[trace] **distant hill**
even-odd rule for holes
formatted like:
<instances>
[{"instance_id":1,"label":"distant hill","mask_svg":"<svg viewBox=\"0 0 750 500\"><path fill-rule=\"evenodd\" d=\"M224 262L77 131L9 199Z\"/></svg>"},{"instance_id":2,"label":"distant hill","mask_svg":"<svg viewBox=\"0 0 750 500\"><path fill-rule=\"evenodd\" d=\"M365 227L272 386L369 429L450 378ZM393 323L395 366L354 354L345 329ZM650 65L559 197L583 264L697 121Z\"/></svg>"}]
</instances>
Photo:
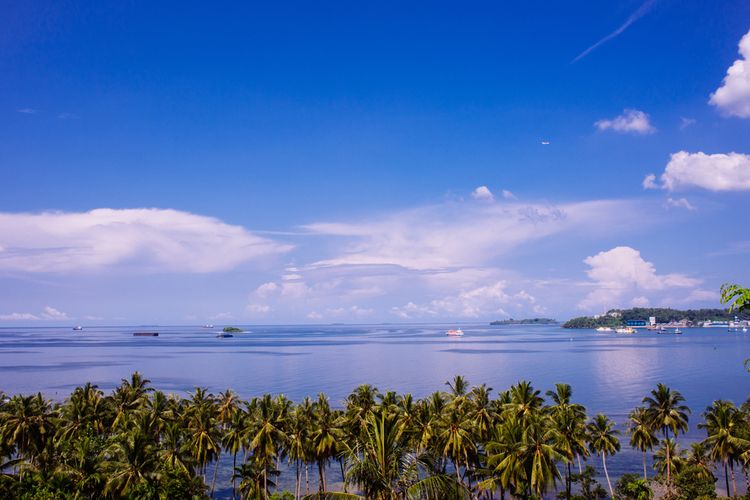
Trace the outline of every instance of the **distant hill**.
<instances>
[{"instance_id":1,"label":"distant hill","mask_svg":"<svg viewBox=\"0 0 750 500\"><path fill-rule=\"evenodd\" d=\"M527 325L542 324L544 325L555 324L559 323L556 320L548 318L539 318L523 319L517 320L512 318L505 320L500 320L492 321L489 325Z\"/></svg>"},{"instance_id":2,"label":"distant hill","mask_svg":"<svg viewBox=\"0 0 750 500\"><path fill-rule=\"evenodd\" d=\"M564 323L562 328L596 328L602 326L616 327L624 325L628 320L646 320L650 317L655 317L657 323L667 323L685 319L695 324L705 321L726 321L733 320L736 315L742 319L747 319L747 315L730 313L725 309L696 309L680 310L668 308L632 308L630 309L614 309L599 317L585 316L574 318Z\"/></svg>"}]
</instances>

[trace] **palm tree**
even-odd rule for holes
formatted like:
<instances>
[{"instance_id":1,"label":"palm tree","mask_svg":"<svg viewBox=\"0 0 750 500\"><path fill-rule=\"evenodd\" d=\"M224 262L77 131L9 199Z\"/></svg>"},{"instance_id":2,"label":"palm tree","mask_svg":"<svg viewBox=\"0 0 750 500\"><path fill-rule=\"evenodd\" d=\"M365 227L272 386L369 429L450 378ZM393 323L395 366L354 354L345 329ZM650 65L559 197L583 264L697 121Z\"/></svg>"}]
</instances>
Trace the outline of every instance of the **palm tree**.
<instances>
[{"instance_id":1,"label":"palm tree","mask_svg":"<svg viewBox=\"0 0 750 500\"><path fill-rule=\"evenodd\" d=\"M667 470L671 470L677 473L681 471L686 461L686 455L685 451L680 449L679 446L673 438L661 440L661 445L656 451L653 456L654 462L653 466L659 476L664 476Z\"/></svg>"},{"instance_id":2,"label":"palm tree","mask_svg":"<svg viewBox=\"0 0 750 500\"><path fill-rule=\"evenodd\" d=\"M455 469L456 478L459 483L463 484L461 473L461 465L468 466L469 454L477 450L473 437L471 423L465 416L465 411L461 405L450 404L438 424L439 425L438 440L442 447L441 454L451 459Z\"/></svg>"},{"instance_id":3,"label":"palm tree","mask_svg":"<svg viewBox=\"0 0 750 500\"><path fill-rule=\"evenodd\" d=\"M728 470L731 470L731 476L733 488L733 496L737 497L736 481L734 471L734 463L738 461L743 453L750 448L750 442L741 436L741 431L745 423L739 410L730 401L717 400L705 410L704 415L705 422L698 427L706 429L708 436L704 442L709 449L709 455L713 460L722 462L724 467L726 491L729 495Z\"/></svg>"},{"instance_id":4,"label":"palm tree","mask_svg":"<svg viewBox=\"0 0 750 500\"><path fill-rule=\"evenodd\" d=\"M603 414L597 414L594 418L587 426L587 430L590 450L601 456L606 479L611 496L614 498L614 493L609 476L606 461L607 455L613 455L620 450L620 444L617 436L621 433L613 428L615 423Z\"/></svg>"},{"instance_id":5,"label":"palm tree","mask_svg":"<svg viewBox=\"0 0 750 500\"><path fill-rule=\"evenodd\" d=\"M337 447L337 441L340 433L337 424L337 420L335 412L331 409L328 398L321 392L313 405L314 411L314 421L312 422L313 430L311 435L312 451L318 466L320 479L319 486L320 493L327 491L326 477L325 470L327 461L335 454Z\"/></svg>"},{"instance_id":6,"label":"palm tree","mask_svg":"<svg viewBox=\"0 0 750 500\"><path fill-rule=\"evenodd\" d=\"M237 455L243 447L245 430L247 423L247 414L239 407L236 411L232 413L229 421L225 427L222 438L222 443L224 450L230 453L233 459L233 470L237 469ZM235 478L233 474L232 483L232 489L233 499L236 495L236 489Z\"/></svg>"},{"instance_id":7,"label":"palm tree","mask_svg":"<svg viewBox=\"0 0 750 500\"><path fill-rule=\"evenodd\" d=\"M120 436L106 453L110 458L105 464L108 476L104 492L115 496L130 496L135 488L154 479L154 475L158 464L158 456L155 452L155 447L146 434L137 431L133 431Z\"/></svg>"},{"instance_id":8,"label":"palm tree","mask_svg":"<svg viewBox=\"0 0 750 500\"><path fill-rule=\"evenodd\" d=\"M549 425L549 416L538 414L529 419L523 433L523 443L522 452L526 457L528 472L528 483L531 490L535 495L541 498L549 485L554 485L560 476L559 472L555 464L564 457L554 446L554 432Z\"/></svg>"},{"instance_id":9,"label":"palm tree","mask_svg":"<svg viewBox=\"0 0 750 500\"><path fill-rule=\"evenodd\" d=\"M347 479L360 487L366 498L383 500L408 497L413 498L469 498L468 491L446 474L435 473L434 465L426 455L419 456L413 455L399 438L399 426L396 418L381 409L377 415L371 414L368 418L363 439L348 449L348 455L352 464L347 473Z\"/></svg>"},{"instance_id":10,"label":"palm tree","mask_svg":"<svg viewBox=\"0 0 750 500\"><path fill-rule=\"evenodd\" d=\"M498 486L501 500L503 500L505 490L509 490L514 496L522 496L525 492L525 484L527 480L527 475L524 462L524 430L518 418L514 414L499 422L494 428L490 440L486 446L488 472L489 478L479 485L483 490Z\"/></svg>"},{"instance_id":11,"label":"palm tree","mask_svg":"<svg viewBox=\"0 0 750 500\"><path fill-rule=\"evenodd\" d=\"M683 404L685 400L679 391L673 391L663 384L659 383L656 389L651 391L651 396L643 398L643 403L647 405L647 419L652 422L655 429L660 429L667 441L671 430L675 438L679 433L687 431L688 427L688 416L690 412L689 408ZM671 461L667 456L667 491L671 492ZM669 446L665 449L669 453Z\"/></svg>"},{"instance_id":12,"label":"palm tree","mask_svg":"<svg viewBox=\"0 0 750 500\"><path fill-rule=\"evenodd\" d=\"M4 406L2 425L2 441L7 443L16 448L17 452L25 459L29 460L32 465L38 465L39 458L46 449L54 434L53 417L53 407L39 392L37 395L23 396L13 396Z\"/></svg>"},{"instance_id":13,"label":"palm tree","mask_svg":"<svg viewBox=\"0 0 750 500\"><path fill-rule=\"evenodd\" d=\"M629 416L629 423L628 432L630 435L630 446L641 451L643 458L643 468L644 480L648 480L647 472L646 453L650 450L659 442L655 435L653 425L648 412L645 407L638 407L631 412Z\"/></svg>"},{"instance_id":14,"label":"palm tree","mask_svg":"<svg viewBox=\"0 0 750 500\"><path fill-rule=\"evenodd\" d=\"M253 459L266 475L263 479L264 497L268 497L268 483L267 472L274 469L275 461L284 435L281 429L282 419L277 412L276 404L269 394L265 394L258 402L255 407L255 411L250 414L248 431L250 439L250 449L253 454Z\"/></svg>"},{"instance_id":15,"label":"palm tree","mask_svg":"<svg viewBox=\"0 0 750 500\"><path fill-rule=\"evenodd\" d=\"M565 472L566 498L571 499L571 466L575 457L586 454L585 429L586 414L583 406L571 402L572 396L572 389L570 385L558 383L555 391L547 391L547 395L552 399L555 405L550 408L551 422L556 449L562 456L566 465Z\"/></svg>"}]
</instances>

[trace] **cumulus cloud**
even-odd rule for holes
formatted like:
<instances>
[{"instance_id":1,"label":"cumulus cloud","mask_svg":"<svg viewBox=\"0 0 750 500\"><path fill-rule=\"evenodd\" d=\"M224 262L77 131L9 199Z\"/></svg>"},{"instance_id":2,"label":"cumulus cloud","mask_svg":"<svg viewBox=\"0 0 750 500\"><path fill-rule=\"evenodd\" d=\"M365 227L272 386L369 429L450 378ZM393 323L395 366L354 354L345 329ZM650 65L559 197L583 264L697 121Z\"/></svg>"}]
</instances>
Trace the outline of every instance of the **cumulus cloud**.
<instances>
[{"instance_id":1,"label":"cumulus cloud","mask_svg":"<svg viewBox=\"0 0 750 500\"><path fill-rule=\"evenodd\" d=\"M72 319L68 314L50 306L45 306L42 312L38 314L13 312L9 314L0 314L0 320L9 321L20 321L31 320L36 321L40 320L59 321L64 321Z\"/></svg>"},{"instance_id":2,"label":"cumulus cloud","mask_svg":"<svg viewBox=\"0 0 750 500\"><path fill-rule=\"evenodd\" d=\"M491 284L461 291L454 295L450 295L422 304L417 304L413 302L409 302L403 306L392 308L392 313L403 319L415 319L427 317L453 317L476 318L490 314L508 315L501 306L512 302L514 298L521 298L521 300L535 302L534 298L525 292L520 292L520 296L509 295L506 291L508 284L504 281L499 281Z\"/></svg>"},{"instance_id":3,"label":"cumulus cloud","mask_svg":"<svg viewBox=\"0 0 750 500\"><path fill-rule=\"evenodd\" d=\"M667 291L677 289L692 289L698 286L702 281L678 273L658 274L653 264L643 259L639 251L625 245L587 257L583 262L591 268L586 271L593 288L579 304L579 308L589 310L604 310L616 307L621 307L626 304L643 303L644 299L648 300L648 293Z\"/></svg>"},{"instance_id":4,"label":"cumulus cloud","mask_svg":"<svg viewBox=\"0 0 750 500\"><path fill-rule=\"evenodd\" d=\"M494 200L494 196L487 186L478 186L472 193L472 196L474 199L491 201Z\"/></svg>"},{"instance_id":5,"label":"cumulus cloud","mask_svg":"<svg viewBox=\"0 0 750 500\"><path fill-rule=\"evenodd\" d=\"M650 134L656 131L655 127L650 123L649 115L642 111L634 109L625 109L622 114L612 119L603 119L595 122L594 126L600 131L611 130L620 133Z\"/></svg>"},{"instance_id":6,"label":"cumulus cloud","mask_svg":"<svg viewBox=\"0 0 750 500\"><path fill-rule=\"evenodd\" d=\"M727 115L743 118L750 118L750 31L747 32L740 41L739 46L740 59L736 60L728 70L722 85L710 97L709 102Z\"/></svg>"},{"instance_id":7,"label":"cumulus cloud","mask_svg":"<svg viewBox=\"0 0 750 500\"><path fill-rule=\"evenodd\" d=\"M668 207L681 208L686 209L692 211L697 210L685 197L676 199L668 197L666 201Z\"/></svg>"},{"instance_id":8,"label":"cumulus cloud","mask_svg":"<svg viewBox=\"0 0 750 500\"><path fill-rule=\"evenodd\" d=\"M59 212L27 213L0 213L0 270L8 271L65 273L120 268L150 272L173 272L204 273L230 270L244 263L289 251L293 247L253 234L241 226L229 225L217 219L169 209L108 209L104 208L81 213Z\"/></svg>"},{"instance_id":9,"label":"cumulus cloud","mask_svg":"<svg viewBox=\"0 0 750 500\"><path fill-rule=\"evenodd\" d=\"M644 189L658 189L659 186L656 182L656 175L654 174L648 174L644 179L642 182L642 185Z\"/></svg>"},{"instance_id":10,"label":"cumulus cloud","mask_svg":"<svg viewBox=\"0 0 750 500\"><path fill-rule=\"evenodd\" d=\"M674 191L691 188L701 188L715 192L728 191L745 191L750 190L750 155L737 153L719 154L691 153L681 151L671 155L670 160L660 178L662 188L670 191Z\"/></svg>"}]
</instances>

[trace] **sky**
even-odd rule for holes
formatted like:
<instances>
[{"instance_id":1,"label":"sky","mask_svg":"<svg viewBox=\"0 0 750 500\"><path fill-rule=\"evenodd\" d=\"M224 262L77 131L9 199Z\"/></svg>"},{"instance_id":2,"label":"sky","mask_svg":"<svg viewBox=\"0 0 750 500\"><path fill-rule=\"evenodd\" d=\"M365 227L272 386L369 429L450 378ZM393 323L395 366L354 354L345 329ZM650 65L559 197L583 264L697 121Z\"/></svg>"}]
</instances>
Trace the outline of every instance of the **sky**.
<instances>
[{"instance_id":1,"label":"sky","mask_svg":"<svg viewBox=\"0 0 750 500\"><path fill-rule=\"evenodd\" d=\"M750 4L744 0L630 0L494 2L245 2L238 6L190 2L16 2L0 0L0 326L91 324L236 324L462 322L545 316L560 319L634 306L719 307L719 286L725 282L750 283Z\"/></svg>"}]
</instances>

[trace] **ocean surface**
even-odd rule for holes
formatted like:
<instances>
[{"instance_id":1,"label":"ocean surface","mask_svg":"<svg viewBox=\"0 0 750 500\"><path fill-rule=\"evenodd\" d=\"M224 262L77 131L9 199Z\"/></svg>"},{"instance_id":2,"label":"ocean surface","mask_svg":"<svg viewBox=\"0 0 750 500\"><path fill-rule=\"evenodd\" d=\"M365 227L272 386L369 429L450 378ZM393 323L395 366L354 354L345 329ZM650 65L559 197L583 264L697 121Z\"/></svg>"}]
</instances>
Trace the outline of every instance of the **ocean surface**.
<instances>
[{"instance_id":1,"label":"ocean surface","mask_svg":"<svg viewBox=\"0 0 750 500\"><path fill-rule=\"evenodd\" d=\"M231 338L215 338L222 328L208 329L192 326L87 327L76 333L70 327L0 328L0 390L10 394L38 392L62 401L73 388L90 380L107 392L137 369L159 389L184 395L198 385L215 392L230 388L246 399L266 392L283 394L295 401L324 391L338 408L348 393L361 383L370 383L382 390L412 393L416 398L447 388L444 383L460 373L473 384L485 383L499 391L523 379L545 392L559 382L571 383L575 400L585 405L590 415L602 411L622 425L630 412L660 381L683 393L693 413L686 441L704 437L696 427L703 409L716 399L729 399L740 405L750 394L750 375L742 365L750 355L750 334L729 333L724 329L685 329L683 335L664 335L643 331L630 335L584 330L568 330L555 326L491 326L484 324L461 324L465 337L446 337L445 331L458 325L415 324L381 325L273 326L241 326L246 331ZM621 437L624 452L612 459L612 472L639 471L640 456L629 451L626 436ZM159 331L159 337L133 337L134 331Z\"/></svg>"}]
</instances>

